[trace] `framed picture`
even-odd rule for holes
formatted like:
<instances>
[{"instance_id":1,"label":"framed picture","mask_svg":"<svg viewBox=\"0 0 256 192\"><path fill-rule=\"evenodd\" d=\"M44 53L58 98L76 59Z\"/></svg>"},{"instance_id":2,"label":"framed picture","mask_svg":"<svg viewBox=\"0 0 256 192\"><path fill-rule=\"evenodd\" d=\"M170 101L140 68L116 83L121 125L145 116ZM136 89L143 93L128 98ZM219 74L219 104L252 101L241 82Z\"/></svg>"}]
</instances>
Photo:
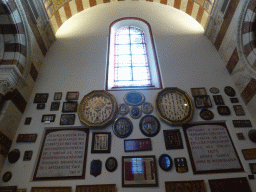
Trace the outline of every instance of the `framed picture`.
<instances>
[{"instance_id":1,"label":"framed picture","mask_svg":"<svg viewBox=\"0 0 256 192\"><path fill-rule=\"evenodd\" d=\"M176 129L174 130L163 130L164 135L165 145L167 150L174 149L183 149L183 144L180 132L180 130Z\"/></svg>"},{"instance_id":2,"label":"framed picture","mask_svg":"<svg viewBox=\"0 0 256 192\"><path fill-rule=\"evenodd\" d=\"M207 94L207 93L205 88L191 88L191 92L193 97L198 96L208 95Z\"/></svg>"},{"instance_id":3,"label":"framed picture","mask_svg":"<svg viewBox=\"0 0 256 192\"><path fill-rule=\"evenodd\" d=\"M117 191L116 184L99 184L101 185L97 184L99 185L77 185L76 188L76 192L88 192L86 191L99 192L101 191L104 192L102 191L107 192L115 192Z\"/></svg>"},{"instance_id":4,"label":"framed picture","mask_svg":"<svg viewBox=\"0 0 256 192\"><path fill-rule=\"evenodd\" d=\"M182 192L180 191L197 192L207 192L206 187L204 180L194 180L192 181L167 181L165 182L165 186L166 192L170 192L177 191Z\"/></svg>"},{"instance_id":5,"label":"framed picture","mask_svg":"<svg viewBox=\"0 0 256 192\"><path fill-rule=\"evenodd\" d=\"M203 95L205 96L195 96L194 99L195 104L196 108L205 108L212 107L212 105L210 97L207 95Z\"/></svg>"},{"instance_id":6,"label":"framed picture","mask_svg":"<svg viewBox=\"0 0 256 192\"><path fill-rule=\"evenodd\" d=\"M92 142L91 153L110 153L111 145L111 132L94 132L92 138Z\"/></svg>"},{"instance_id":7,"label":"framed picture","mask_svg":"<svg viewBox=\"0 0 256 192\"><path fill-rule=\"evenodd\" d=\"M60 120L60 125L74 125L75 123L75 116L76 118L75 114L62 114Z\"/></svg>"},{"instance_id":8,"label":"framed picture","mask_svg":"<svg viewBox=\"0 0 256 192\"><path fill-rule=\"evenodd\" d=\"M17 189L16 192L27 192L27 190L25 189Z\"/></svg>"},{"instance_id":9,"label":"framed picture","mask_svg":"<svg viewBox=\"0 0 256 192\"><path fill-rule=\"evenodd\" d=\"M232 120L233 124L235 128L242 127L252 127L251 121L249 120Z\"/></svg>"},{"instance_id":10,"label":"framed picture","mask_svg":"<svg viewBox=\"0 0 256 192\"><path fill-rule=\"evenodd\" d=\"M249 163L250 168L251 172L251 174L256 174L256 163Z\"/></svg>"},{"instance_id":11,"label":"framed picture","mask_svg":"<svg viewBox=\"0 0 256 192\"><path fill-rule=\"evenodd\" d=\"M17 186L5 186L1 187L0 185L0 191L3 192L16 192L17 188Z\"/></svg>"},{"instance_id":12,"label":"framed picture","mask_svg":"<svg viewBox=\"0 0 256 192\"><path fill-rule=\"evenodd\" d=\"M78 100L79 94L79 92L67 92L66 96L66 100Z\"/></svg>"},{"instance_id":13,"label":"framed picture","mask_svg":"<svg viewBox=\"0 0 256 192\"><path fill-rule=\"evenodd\" d=\"M225 116L226 115L230 115L231 114L230 110L228 106L218 106L217 109L218 113L221 115Z\"/></svg>"},{"instance_id":14,"label":"framed picture","mask_svg":"<svg viewBox=\"0 0 256 192\"><path fill-rule=\"evenodd\" d=\"M147 138L148 139L138 139L124 140L124 150L125 152L142 151L147 151L152 150L151 139Z\"/></svg>"},{"instance_id":15,"label":"framed picture","mask_svg":"<svg viewBox=\"0 0 256 192\"><path fill-rule=\"evenodd\" d=\"M245 137L243 133L236 133L238 140L245 140Z\"/></svg>"},{"instance_id":16,"label":"framed picture","mask_svg":"<svg viewBox=\"0 0 256 192\"><path fill-rule=\"evenodd\" d=\"M89 129L81 127L72 127L70 128L63 129L56 128L46 129L43 140L33 178L34 181L45 180L55 180L78 179L84 179L85 177L86 167L87 153L89 133Z\"/></svg>"},{"instance_id":17,"label":"framed picture","mask_svg":"<svg viewBox=\"0 0 256 192\"><path fill-rule=\"evenodd\" d=\"M118 113L121 115L125 115L129 113L129 106L127 104L123 103L119 105L118 108Z\"/></svg>"},{"instance_id":18,"label":"framed picture","mask_svg":"<svg viewBox=\"0 0 256 192\"><path fill-rule=\"evenodd\" d=\"M31 190L31 192L43 192L41 191L46 192L61 192L59 191L64 192L72 192L72 187L32 187Z\"/></svg>"},{"instance_id":19,"label":"framed picture","mask_svg":"<svg viewBox=\"0 0 256 192\"><path fill-rule=\"evenodd\" d=\"M34 103L46 103L48 99L49 94L47 93L36 93L34 100Z\"/></svg>"},{"instance_id":20,"label":"framed picture","mask_svg":"<svg viewBox=\"0 0 256 192\"><path fill-rule=\"evenodd\" d=\"M238 98L230 98L231 103L239 103L239 102Z\"/></svg>"},{"instance_id":21,"label":"framed picture","mask_svg":"<svg viewBox=\"0 0 256 192\"><path fill-rule=\"evenodd\" d=\"M201 124L189 124L183 125L184 132L191 162L194 174L216 173L233 172L243 172L244 170L238 155L236 151L225 123L203 123Z\"/></svg>"},{"instance_id":22,"label":"framed picture","mask_svg":"<svg viewBox=\"0 0 256 192\"><path fill-rule=\"evenodd\" d=\"M157 173L156 160L155 156L123 156L122 159L122 187L157 187L158 185L158 177Z\"/></svg>"},{"instance_id":23,"label":"framed picture","mask_svg":"<svg viewBox=\"0 0 256 192\"><path fill-rule=\"evenodd\" d=\"M54 100L61 100L62 98L62 92L56 92L54 95Z\"/></svg>"},{"instance_id":24,"label":"framed picture","mask_svg":"<svg viewBox=\"0 0 256 192\"><path fill-rule=\"evenodd\" d=\"M31 117L27 117L25 120L24 124L27 125L29 125L31 122L32 118Z\"/></svg>"},{"instance_id":25,"label":"framed picture","mask_svg":"<svg viewBox=\"0 0 256 192\"><path fill-rule=\"evenodd\" d=\"M236 116L244 116L245 114L244 110L243 109L242 105L233 105L234 110L236 114Z\"/></svg>"},{"instance_id":26,"label":"framed picture","mask_svg":"<svg viewBox=\"0 0 256 192\"><path fill-rule=\"evenodd\" d=\"M77 105L78 105L77 101L70 101L66 102L63 102L63 105L62 112L77 112Z\"/></svg>"},{"instance_id":27,"label":"framed picture","mask_svg":"<svg viewBox=\"0 0 256 192\"><path fill-rule=\"evenodd\" d=\"M58 111L59 110L60 102L52 102L51 105L50 111Z\"/></svg>"},{"instance_id":28,"label":"framed picture","mask_svg":"<svg viewBox=\"0 0 256 192\"><path fill-rule=\"evenodd\" d=\"M214 99L216 105L225 105L224 101L221 95L213 95L213 99Z\"/></svg>"},{"instance_id":29,"label":"framed picture","mask_svg":"<svg viewBox=\"0 0 256 192\"><path fill-rule=\"evenodd\" d=\"M253 148L249 149L243 149L242 152L245 159L246 160L252 160L256 159L256 148Z\"/></svg>"},{"instance_id":30,"label":"framed picture","mask_svg":"<svg viewBox=\"0 0 256 192\"><path fill-rule=\"evenodd\" d=\"M45 103L40 103L38 104L37 105L37 109L42 110L40 109L45 109Z\"/></svg>"},{"instance_id":31,"label":"framed picture","mask_svg":"<svg viewBox=\"0 0 256 192\"><path fill-rule=\"evenodd\" d=\"M143 134L144 135L148 137L153 137L157 135L159 133L160 129L160 123L156 117L152 115L146 115L140 119L140 121L139 125L140 129Z\"/></svg>"},{"instance_id":32,"label":"framed picture","mask_svg":"<svg viewBox=\"0 0 256 192\"><path fill-rule=\"evenodd\" d=\"M226 191L239 192L243 191L244 192L252 192L248 181L246 177L241 177L239 178L215 179L207 181L209 182L211 192L219 192Z\"/></svg>"},{"instance_id":33,"label":"framed picture","mask_svg":"<svg viewBox=\"0 0 256 192\"><path fill-rule=\"evenodd\" d=\"M55 116L57 115L53 114L48 114L50 115L43 115L42 118L41 122L46 122L47 121L54 122L55 120Z\"/></svg>"}]
</instances>

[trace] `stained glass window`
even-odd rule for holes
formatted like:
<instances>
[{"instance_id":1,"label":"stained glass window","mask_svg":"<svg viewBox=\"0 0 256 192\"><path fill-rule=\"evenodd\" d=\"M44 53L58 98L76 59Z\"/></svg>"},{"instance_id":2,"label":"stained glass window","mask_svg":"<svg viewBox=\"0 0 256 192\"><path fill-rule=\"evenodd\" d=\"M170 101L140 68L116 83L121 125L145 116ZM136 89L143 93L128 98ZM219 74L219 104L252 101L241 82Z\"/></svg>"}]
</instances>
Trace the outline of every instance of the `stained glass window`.
<instances>
[{"instance_id":1,"label":"stained glass window","mask_svg":"<svg viewBox=\"0 0 256 192\"><path fill-rule=\"evenodd\" d=\"M145 39L145 35L143 31L137 27L130 26L126 26L121 28L115 32L114 43L114 87L123 87L146 86L152 86L152 81L150 71L146 44Z\"/></svg>"}]
</instances>

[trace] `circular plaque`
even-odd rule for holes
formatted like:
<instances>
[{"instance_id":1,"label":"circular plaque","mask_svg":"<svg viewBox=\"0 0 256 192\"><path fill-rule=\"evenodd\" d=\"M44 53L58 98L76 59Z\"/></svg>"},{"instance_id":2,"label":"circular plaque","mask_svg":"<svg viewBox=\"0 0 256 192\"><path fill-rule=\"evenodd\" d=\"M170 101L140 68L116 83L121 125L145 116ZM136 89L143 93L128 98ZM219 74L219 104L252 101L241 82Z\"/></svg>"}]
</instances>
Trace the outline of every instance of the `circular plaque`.
<instances>
[{"instance_id":1,"label":"circular plaque","mask_svg":"<svg viewBox=\"0 0 256 192\"><path fill-rule=\"evenodd\" d=\"M4 182L8 182L12 177L12 173L9 171L5 173L4 174L2 178L2 179Z\"/></svg>"},{"instance_id":2,"label":"circular plaque","mask_svg":"<svg viewBox=\"0 0 256 192\"><path fill-rule=\"evenodd\" d=\"M124 103L122 105L121 103L118 107L118 113L121 115L125 115L129 113L129 106Z\"/></svg>"},{"instance_id":3,"label":"circular plaque","mask_svg":"<svg viewBox=\"0 0 256 192\"><path fill-rule=\"evenodd\" d=\"M116 136L122 138L128 137L131 133L133 129L133 125L131 121L131 120L126 117L120 117L116 119L113 125L113 131Z\"/></svg>"},{"instance_id":4,"label":"circular plaque","mask_svg":"<svg viewBox=\"0 0 256 192\"><path fill-rule=\"evenodd\" d=\"M171 170L173 164L172 160L170 156L166 154L162 154L159 158L159 166L160 166L162 170L167 171Z\"/></svg>"},{"instance_id":5,"label":"circular plaque","mask_svg":"<svg viewBox=\"0 0 256 192\"><path fill-rule=\"evenodd\" d=\"M20 157L20 151L17 149L16 149L12 150L12 151L8 153L8 160L10 163L14 163L17 162Z\"/></svg>"},{"instance_id":6,"label":"circular plaque","mask_svg":"<svg viewBox=\"0 0 256 192\"><path fill-rule=\"evenodd\" d=\"M147 115L143 117L142 117L140 121L140 124L139 124L141 132L146 136L151 137L155 136L159 133L160 129L160 124L157 118L151 115Z\"/></svg>"},{"instance_id":7,"label":"circular plaque","mask_svg":"<svg viewBox=\"0 0 256 192\"><path fill-rule=\"evenodd\" d=\"M236 93L235 90L231 87L230 86L226 86L224 89L224 91L228 96L233 97L237 94Z\"/></svg>"},{"instance_id":8,"label":"circular plaque","mask_svg":"<svg viewBox=\"0 0 256 192\"><path fill-rule=\"evenodd\" d=\"M249 138L252 142L256 143L256 130L255 129L251 129L248 133Z\"/></svg>"},{"instance_id":9,"label":"circular plaque","mask_svg":"<svg viewBox=\"0 0 256 192\"><path fill-rule=\"evenodd\" d=\"M143 113L148 114L152 113L153 111L153 105L151 103L147 102L146 102L142 104L141 108Z\"/></svg>"},{"instance_id":10,"label":"circular plaque","mask_svg":"<svg viewBox=\"0 0 256 192\"><path fill-rule=\"evenodd\" d=\"M214 115L213 112L207 109L202 109L200 113L200 117L205 120L209 120L213 119Z\"/></svg>"},{"instance_id":11,"label":"circular plaque","mask_svg":"<svg viewBox=\"0 0 256 192\"><path fill-rule=\"evenodd\" d=\"M180 125L181 125L188 122L193 118L194 108L191 100L187 93L177 88L165 88L157 94L155 101L155 109L159 117L165 122L173 126Z\"/></svg>"},{"instance_id":12,"label":"circular plaque","mask_svg":"<svg viewBox=\"0 0 256 192\"><path fill-rule=\"evenodd\" d=\"M140 108L135 106L133 107L132 107L130 111L130 115L133 119L137 119L141 117L142 113Z\"/></svg>"},{"instance_id":13,"label":"circular plaque","mask_svg":"<svg viewBox=\"0 0 256 192\"><path fill-rule=\"evenodd\" d=\"M109 157L106 161L105 165L106 169L110 172L114 172L116 170L117 166L117 160L113 157Z\"/></svg>"},{"instance_id":14,"label":"circular plaque","mask_svg":"<svg viewBox=\"0 0 256 192\"><path fill-rule=\"evenodd\" d=\"M117 103L113 95L105 91L101 90L95 90L84 96L79 104L78 111L79 118L81 122L90 127L95 128L101 128L108 125L109 124L113 121L116 115L117 111Z\"/></svg>"},{"instance_id":15,"label":"circular plaque","mask_svg":"<svg viewBox=\"0 0 256 192\"><path fill-rule=\"evenodd\" d=\"M134 92L130 92L128 93L124 96L124 100L127 105L136 106L141 105L144 101L145 100L145 96L141 93L133 91Z\"/></svg>"},{"instance_id":16,"label":"circular plaque","mask_svg":"<svg viewBox=\"0 0 256 192\"><path fill-rule=\"evenodd\" d=\"M210 88L210 92L214 94L218 94L219 93L219 89L215 87L211 87L213 88Z\"/></svg>"}]
</instances>

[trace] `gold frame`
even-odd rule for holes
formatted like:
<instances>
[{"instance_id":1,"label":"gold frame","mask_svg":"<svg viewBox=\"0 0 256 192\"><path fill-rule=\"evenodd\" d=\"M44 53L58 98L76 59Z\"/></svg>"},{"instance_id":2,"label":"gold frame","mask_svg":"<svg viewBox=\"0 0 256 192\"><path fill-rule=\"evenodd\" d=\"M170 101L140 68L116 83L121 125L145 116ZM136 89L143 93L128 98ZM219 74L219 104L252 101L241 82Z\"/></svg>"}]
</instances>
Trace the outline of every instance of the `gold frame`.
<instances>
[{"instance_id":1,"label":"gold frame","mask_svg":"<svg viewBox=\"0 0 256 192\"><path fill-rule=\"evenodd\" d=\"M189 96L186 92L176 87L168 87L157 93L154 103L156 112L160 119L166 123L172 126L181 125L182 125L192 120L194 112L194 109L192 101ZM160 108L160 102L159 100L162 95L167 93L169 92L173 92L178 93L184 96L188 102L189 111L187 115L183 118L179 120L175 121L171 119L170 119L159 110Z\"/></svg>"},{"instance_id":2,"label":"gold frame","mask_svg":"<svg viewBox=\"0 0 256 192\"><path fill-rule=\"evenodd\" d=\"M78 115L81 122L90 128L102 128L108 125L115 119L118 109L116 100L114 96L106 91L102 90L95 90L85 95L82 99L78 106ZM113 108L111 113L112 113L109 118L100 123L95 123L85 119L84 116L84 107L88 100L95 96L104 96L110 99L112 103L111 103Z\"/></svg>"},{"instance_id":3,"label":"gold frame","mask_svg":"<svg viewBox=\"0 0 256 192\"><path fill-rule=\"evenodd\" d=\"M31 192L39 192L43 191L56 192L72 192L72 187L32 187L31 190Z\"/></svg>"}]
</instances>

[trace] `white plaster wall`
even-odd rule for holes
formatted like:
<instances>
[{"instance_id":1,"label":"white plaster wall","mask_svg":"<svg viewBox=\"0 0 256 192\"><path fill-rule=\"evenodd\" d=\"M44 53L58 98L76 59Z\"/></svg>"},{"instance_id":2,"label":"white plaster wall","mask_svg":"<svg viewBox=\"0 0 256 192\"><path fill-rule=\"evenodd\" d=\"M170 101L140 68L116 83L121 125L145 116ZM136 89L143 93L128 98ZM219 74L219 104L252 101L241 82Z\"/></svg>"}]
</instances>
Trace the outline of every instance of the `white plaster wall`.
<instances>
[{"instance_id":1,"label":"white plaster wall","mask_svg":"<svg viewBox=\"0 0 256 192\"><path fill-rule=\"evenodd\" d=\"M120 192L136 191L140 192L165 191L165 181L204 180L209 191L208 179L212 179L236 177L246 177L250 172L248 163L254 161L245 161L240 149L256 147L248 138L247 134L250 129L235 129L232 124L233 119L250 119L249 113L242 101L241 97L237 96L247 115L239 118L235 114L229 99L224 92L224 86L235 86L220 57L212 44L203 34L203 29L195 20L179 10L155 3L137 2L114 2L94 7L77 14L63 24L57 33L57 40L51 47L46 56L33 92L28 104L21 123L14 139L21 133L38 133L37 143L20 143L13 142L11 149L20 149L22 156L26 150L34 150L32 161L24 162L21 157L15 164L5 163L1 176L7 171L13 172L13 178L7 183L0 183L4 185L16 185L20 188L25 188L29 191L32 186L71 186L74 192L76 185L97 184L116 184ZM59 125L62 103L59 112L50 112L50 105L53 100L54 92L63 92L61 103L65 101L66 91L80 91L79 102L85 94L93 90L103 90L105 86L105 79L109 25L116 19L129 16L142 18L149 22L152 28L164 87L177 87L185 91L191 96L190 88L197 87L205 87L212 100L213 105L211 109L215 115L214 121L226 121L227 126L243 165L245 172L235 173L193 175L182 127L171 127L161 121L161 130L158 135L151 138L153 151L125 153L123 147L123 139L116 137L113 132L111 125L100 131L110 131L112 135L111 154L90 154L92 132L97 130L90 130L85 180L73 180L32 182L32 178L42 142L45 128L52 127L68 127ZM172 158L179 157L186 157L188 161L189 172L182 174L176 172L174 166L170 172L163 172L157 164L159 187L148 188L122 188L121 167L122 156L139 155L155 155L157 160L162 153L168 153ZM178 150L166 150L163 135L163 130L174 128L180 129L182 134L184 149ZM225 102L230 108L231 116L219 116L209 89L214 86L219 88ZM35 93L49 93L49 98L45 110L36 110L36 106L33 102ZM96 177L90 175L90 164L93 159L99 159L103 162L102 174ZM112 173L108 172L104 166L106 159L112 155L118 160L118 169ZM127 139L146 138L139 130L139 120L133 120L134 129L132 133ZM153 103L158 90L141 90L147 101ZM42 114L56 114L56 121L48 125L41 123ZM123 96L129 91L111 91L118 103L123 103ZM195 108L193 122L204 122L199 116L200 110ZM243 132L246 137L246 141L238 141L235 134L239 132ZM24 125L25 117L32 117L31 125ZM76 121L75 126L82 126L76 113ZM256 192L256 183L250 181L251 186ZM155 110L152 114L156 116Z\"/></svg>"}]
</instances>

